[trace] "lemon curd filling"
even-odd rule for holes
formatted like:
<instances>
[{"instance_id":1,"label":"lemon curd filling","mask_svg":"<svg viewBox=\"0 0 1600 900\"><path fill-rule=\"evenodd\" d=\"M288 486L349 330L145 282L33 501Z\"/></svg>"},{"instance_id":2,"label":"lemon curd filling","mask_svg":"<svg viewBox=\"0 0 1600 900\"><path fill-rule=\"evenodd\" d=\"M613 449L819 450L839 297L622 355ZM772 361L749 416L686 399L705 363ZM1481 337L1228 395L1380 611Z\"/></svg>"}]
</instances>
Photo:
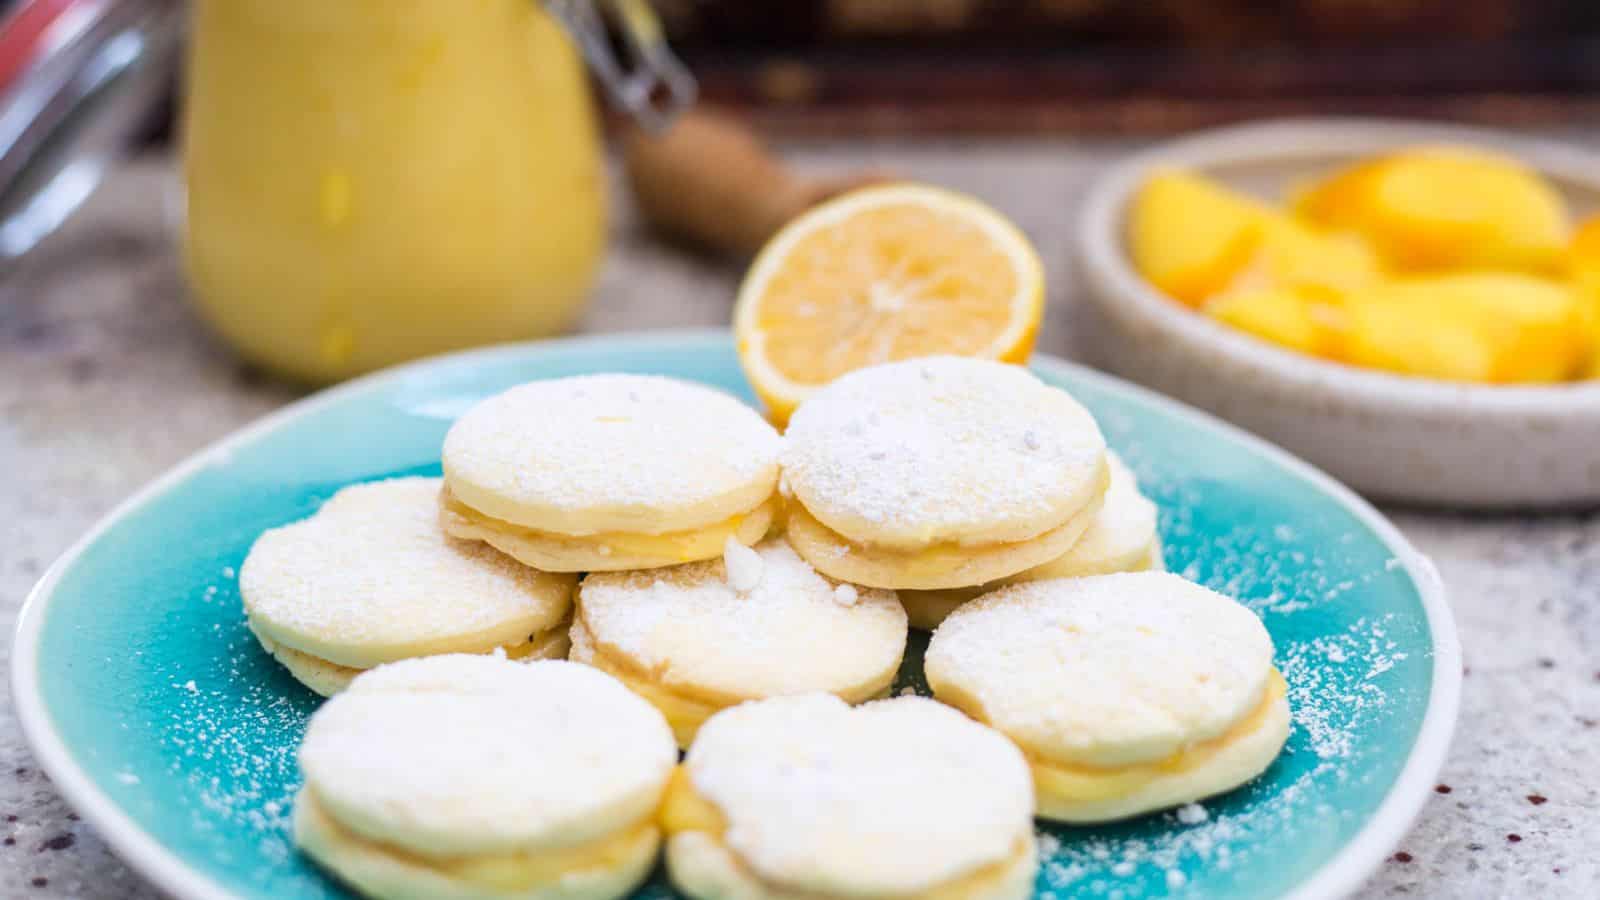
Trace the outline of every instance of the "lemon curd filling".
<instances>
[{"instance_id":1,"label":"lemon curd filling","mask_svg":"<svg viewBox=\"0 0 1600 900\"><path fill-rule=\"evenodd\" d=\"M315 655L283 645L253 629L263 648L294 674L322 693L329 694L345 688L355 678L369 669L345 666ZM569 644L568 633L570 620L564 620L550 628L534 634L527 640L514 645L496 647L481 651L486 655L498 651L511 660L547 659L564 657Z\"/></svg>"},{"instance_id":2,"label":"lemon curd filling","mask_svg":"<svg viewBox=\"0 0 1600 900\"><path fill-rule=\"evenodd\" d=\"M460 525L452 528L452 517L468 529L478 529L507 537L587 549L605 554L645 557L686 562L720 556L727 538L743 539L746 531L760 522L770 523L776 508L776 501L770 498L752 510L699 529L653 534L621 532L605 532L579 536L544 531L491 517L463 503L446 488L440 494L447 532L462 532Z\"/></svg>"},{"instance_id":3,"label":"lemon curd filling","mask_svg":"<svg viewBox=\"0 0 1600 900\"><path fill-rule=\"evenodd\" d=\"M1076 765L1041 761L1035 754L1027 753L1038 796L1056 801L1085 802L1116 798L1133 792L1158 778L1189 772L1202 766L1230 743L1261 728L1275 704L1286 695L1286 682L1275 667L1271 673L1262 699L1253 710L1225 733L1213 739L1193 745L1159 761L1111 768Z\"/></svg>"},{"instance_id":4,"label":"lemon curd filling","mask_svg":"<svg viewBox=\"0 0 1600 900\"><path fill-rule=\"evenodd\" d=\"M918 580L933 579L955 575L973 565L975 558L1000 555L1026 546L1033 542L1051 537L1056 530L1083 527L1086 519L1099 510L1097 501L1092 508L1076 515L1061 526L1029 540L1014 542L973 543L952 541L938 542L919 550L907 551L855 541L821 523L799 503L791 504L786 512L792 522L797 521L823 535L837 548L840 555L852 555L894 565L896 572L905 578Z\"/></svg>"},{"instance_id":5,"label":"lemon curd filling","mask_svg":"<svg viewBox=\"0 0 1600 900\"><path fill-rule=\"evenodd\" d=\"M675 738L681 747L687 747L704 722L725 706L687 697L659 684L639 676L596 647L591 658L583 661L614 677L659 710L667 720Z\"/></svg>"},{"instance_id":6,"label":"lemon curd filling","mask_svg":"<svg viewBox=\"0 0 1600 900\"><path fill-rule=\"evenodd\" d=\"M744 877L767 888L765 893L770 896L798 896L795 890L769 885L744 865L723 840L729 823L721 811L695 789L684 765L678 765L670 779L659 815L659 822L665 837L687 832L700 832L708 836L729 856ZM1021 837L1012 853L1004 859L918 893L919 900L967 900L1004 895L1002 887L1016 877L1014 868L1025 865L1032 869L1032 836Z\"/></svg>"},{"instance_id":7,"label":"lemon curd filling","mask_svg":"<svg viewBox=\"0 0 1600 900\"><path fill-rule=\"evenodd\" d=\"M401 847L374 841L347 829L326 813L310 789L303 790L296 801L301 828L317 832L324 849L336 854L341 847L380 855L408 867L428 869L443 876L491 891L525 891L555 885L576 874L618 869L643 856L653 856L661 835L654 814L604 837L570 847L451 858L430 858Z\"/></svg>"}]
</instances>

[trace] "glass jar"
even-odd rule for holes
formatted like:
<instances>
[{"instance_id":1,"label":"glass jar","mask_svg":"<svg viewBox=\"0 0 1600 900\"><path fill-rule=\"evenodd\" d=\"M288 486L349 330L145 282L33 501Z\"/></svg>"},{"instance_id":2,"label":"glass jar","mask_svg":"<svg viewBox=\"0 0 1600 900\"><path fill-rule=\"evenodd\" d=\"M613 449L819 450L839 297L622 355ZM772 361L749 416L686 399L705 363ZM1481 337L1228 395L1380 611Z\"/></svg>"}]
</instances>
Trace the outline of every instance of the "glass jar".
<instances>
[{"instance_id":1,"label":"glass jar","mask_svg":"<svg viewBox=\"0 0 1600 900\"><path fill-rule=\"evenodd\" d=\"M326 382L435 352L557 333L580 314L602 253L605 232L602 161L582 57L619 102L652 124L689 101L693 84L667 51L643 0L615 0L609 21L587 3L526 0L193 0L190 9L180 135L185 192L181 248L196 307L217 331L251 360L296 378ZM49 5L91 7L96 14L167 7L150 1L54 3ZM613 54L607 21L618 27L636 65L629 71Z\"/></svg>"}]
</instances>

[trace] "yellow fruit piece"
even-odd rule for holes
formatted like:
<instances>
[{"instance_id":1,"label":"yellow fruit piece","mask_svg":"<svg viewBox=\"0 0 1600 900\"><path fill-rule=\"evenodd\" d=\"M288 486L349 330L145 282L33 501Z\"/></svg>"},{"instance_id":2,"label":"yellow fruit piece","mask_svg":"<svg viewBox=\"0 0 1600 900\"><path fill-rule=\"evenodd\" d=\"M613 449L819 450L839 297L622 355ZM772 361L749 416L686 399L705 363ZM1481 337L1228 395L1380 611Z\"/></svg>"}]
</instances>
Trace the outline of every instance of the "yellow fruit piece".
<instances>
[{"instance_id":1,"label":"yellow fruit piece","mask_svg":"<svg viewBox=\"0 0 1600 900\"><path fill-rule=\"evenodd\" d=\"M1379 280L1383 274L1377 256L1369 245L1357 235L1346 233L1324 233L1304 226L1284 216L1273 214L1262 229L1260 241L1248 265L1236 275L1228 287L1228 292L1264 288L1310 288L1322 291L1345 292L1362 288Z\"/></svg>"},{"instance_id":2,"label":"yellow fruit piece","mask_svg":"<svg viewBox=\"0 0 1600 900\"><path fill-rule=\"evenodd\" d=\"M812 209L788 225L763 248L741 285L733 319L738 352L747 377L775 421L782 423L809 393L848 371L879 363L936 354L950 354L1024 363L1031 351L1044 309L1044 275L1035 250L1021 231L1001 214L974 199L930 186L905 184L874 187L852 192Z\"/></svg>"},{"instance_id":3,"label":"yellow fruit piece","mask_svg":"<svg viewBox=\"0 0 1600 900\"><path fill-rule=\"evenodd\" d=\"M1583 299L1581 308L1584 327L1590 346L1590 362L1580 377L1593 378L1600 377L1600 214L1587 220L1576 230L1568 252L1568 271Z\"/></svg>"},{"instance_id":4,"label":"yellow fruit piece","mask_svg":"<svg viewBox=\"0 0 1600 900\"><path fill-rule=\"evenodd\" d=\"M1503 383L1534 383L1567 380L1578 368L1588 347L1582 328L1581 297L1572 287L1561 282L1518 273L1472 273L1395 281L1351 294L1342 301L1349 328L1343 345L1347 360L1356 365L1445 380Z\"/></svg>"},{"instance_id":5,"label":"yellow fruit piece","mask_svg":"<svg viewBox=\"0 0 1600 900\"><path fill-rule=\"evenodd\" d=\"M1213 180L1185 172L1169 171L1153 175L1135 196L1129 218L1128 244L1136 269L1162 292L1195 308L1224 293L1307 286L1337 290L1356 289L1377 280L1381 274L1376 255L1359 236L1345 234L1325 234Z\"/></svg>"},{"instance_id":6,"label":"yellow fruit piece","mask_svg":"<svg viewBox=\"0 0 1600 900\"><path fill-rule=\"evenodd\" d=\"M1164 293L1194 307L1225 289L1255 256L1270 209L1260 203L1201 176L1176 170L1155 173L1142 185L1132 204L1127 225L1127 241L1132 260L1139 273Z\"/></svg>"},{"instance_id":7,"label":"yellow fruit piece","mask_svg":"<svg viewBox=\"0 0 1600 900\"><path fill-rule=\"evenodd\" d=\"M1337 355L1338 350L1341 313L1333 296L1320 294L1313 289L1284 287L1228 294L1208 302L1203 309L1207 315L1265 340L1302 353L1325 356Z\"/></svg>"},{"instance_id":8,"label":"yellow fruit piece","mask_svg":"<svg viewBox=\"0 0 1600 900\"><path fill-rule=\"evenodd\" d=\"M1458 268L1522 269L1537 272L1554 271L1565 249L1569 227L1562 196L1535 171L1513 159L1484 151L1457 147L1430 147L1408 150L1357 164L1309 187L1295 202L1295 211L1307 221L1325 228L1357 231L1369 239L1389 266L1409 273Z\"/></svg>"},{"instance_id":9,"label":"yellow fruit piece","mask_svg":"<svg viewBox=\"0 0 1600 900\"><path fill-rule=\"evenodd\" d=\"M1359 229L1372 193L1372 185L1392 157L1383 156L1362 160L1337 171L1300 191L1290 204L1291 212L1306 221L1325 227L1348 229Z\"/></svg>"}]
</instances>

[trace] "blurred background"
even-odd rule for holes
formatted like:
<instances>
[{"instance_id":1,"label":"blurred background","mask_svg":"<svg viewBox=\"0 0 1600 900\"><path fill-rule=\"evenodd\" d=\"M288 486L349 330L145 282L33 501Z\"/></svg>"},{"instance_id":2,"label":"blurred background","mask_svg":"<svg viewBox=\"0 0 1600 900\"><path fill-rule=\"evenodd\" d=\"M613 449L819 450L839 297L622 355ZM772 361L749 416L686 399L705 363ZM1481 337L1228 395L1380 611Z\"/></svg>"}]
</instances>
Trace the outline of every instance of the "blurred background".
<instances>
[{"instance_id":1,"label":"blurred background","mask_svg":"<svg viewBox=\"0 0 1600 900\"><path fill-rule=\"evenodd\" d=\"M1510 122L1557 121L1592 108L1590 96L1600 81L1600 57L1594 52L1600 29L1600 5L1578 0L1286 0L1278 3L1220 0L811 0L777 4L680 0L659 4L676 43L702 76L708 97L758 108L772 121L812 132L837 129L988 131L1078 129L1149 133L1253 116L1338 111L1374 114L1420 114Z\"/></svg>"},{"instance_id":2,"label":"blurred background","mask_svg":"<svg viewBox=\"0 0 1600 900\"><path fill-rule=\"evenodd\" d=\"M1286 0L1274 4L1238 0L795 0L760 4L729 0L662 0L655 4L671 42L698 75L706 99L756 113L765 127L796 134L1019 133L1070 131L1151 134L1258 116L1332 112L1424 116L1503 124L1560 125L1594 114L1600 79L1600 5L1582 0ZM141 138L159 142L170 135L171 104L151 114Z\"/></svg>"}]
</instances>

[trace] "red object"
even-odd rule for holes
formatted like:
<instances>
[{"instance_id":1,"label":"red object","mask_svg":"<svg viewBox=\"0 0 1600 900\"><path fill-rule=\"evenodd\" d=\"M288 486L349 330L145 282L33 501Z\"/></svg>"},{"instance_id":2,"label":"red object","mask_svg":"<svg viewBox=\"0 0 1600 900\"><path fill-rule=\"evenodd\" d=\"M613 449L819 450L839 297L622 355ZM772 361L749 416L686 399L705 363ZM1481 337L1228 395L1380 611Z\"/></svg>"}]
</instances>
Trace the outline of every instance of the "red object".
<instances>
[{"instance_id":1,"label":"red object","mask_svg":"<svg viewBox=\"0 0 1600 900\"><path fill-rule=\"evenodd\" d=\"M28 0L0 24L0 95L10 90L20 75L29 68L41 54L46 37L54 25L72 8L100 5L96 0Z\"/></svg>"}]
</instances>

